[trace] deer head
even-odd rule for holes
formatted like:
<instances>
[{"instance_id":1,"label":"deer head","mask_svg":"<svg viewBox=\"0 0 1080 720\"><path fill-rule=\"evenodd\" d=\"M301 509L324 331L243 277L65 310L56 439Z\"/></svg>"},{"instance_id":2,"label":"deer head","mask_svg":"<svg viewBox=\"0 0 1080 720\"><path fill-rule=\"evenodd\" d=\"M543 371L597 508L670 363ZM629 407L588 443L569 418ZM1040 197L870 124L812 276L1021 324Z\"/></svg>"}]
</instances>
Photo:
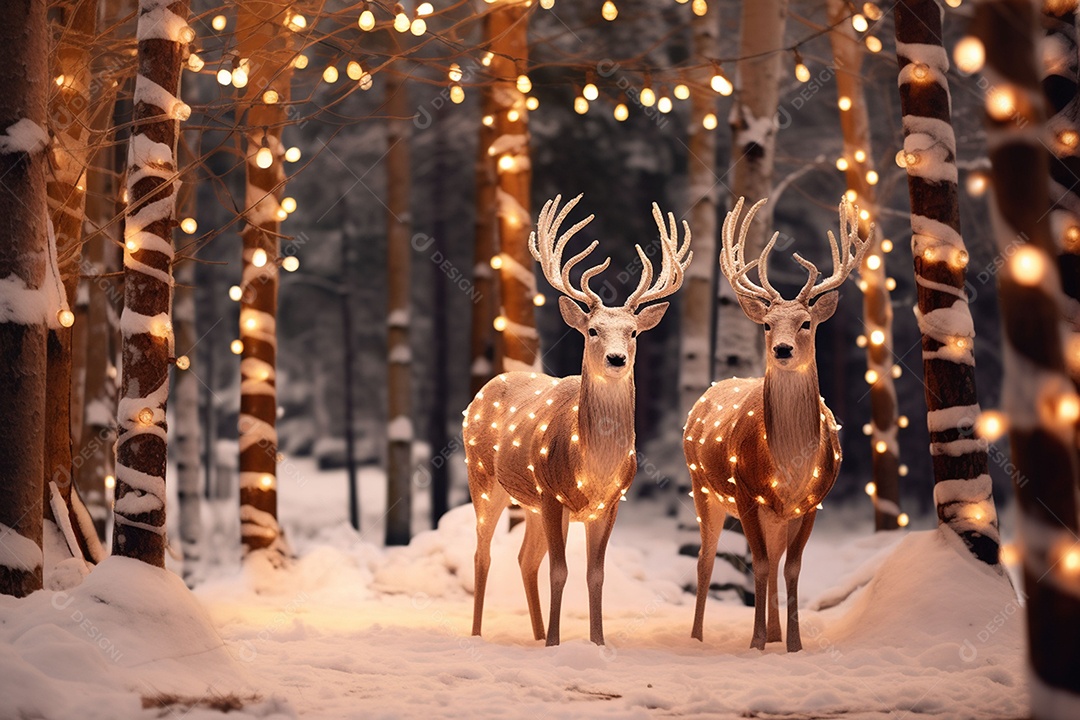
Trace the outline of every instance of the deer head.
<instances>
[{"instance_id":1,"label":"deer head","mask_svg":"<svg viewBox=\"0 0 1080 720\"><path fill-rule=\"evenodd\" d=\"M645 307L649 303L672 294L682 285L685 270L694 255L689 250L691 235L688 224L683 221L684 239L680 247L677 238L678 227L674 215L669 213L667 226L657 204L652 205L653 217L659 229L662 255L660 272L654 276L653 265L640 245L634 245L642 263L642 273L637 287L621 307L606 307L599 295L590 288L590 280L610 266L609 257L603 263L586 269L581 277L579 290L570 283L570 271L598 246L597 240L564 263L562 258L565 247L571 238L595 217L591 214L558 236L559 226L583 196L577 196L559 210L561 195L545 203L538 219L536 231L531 234L529 248L551 285L564 295L560 298L560 311L565 322L585 336L583 371L595 376L617 378L628 376L634 366L637 335L656 326L668 308L667 302Z\"/></svg>"},{"instance_id":2,"label":"deer head","mask_svg":"<svg viewBox=\"0 0 1080 720\"><path fill-rule=\"evenodd\" d=\"M734 234L745 199L740 197L734 209L726 217L722 232L721 268L735 291L741 307L748 318L764 327L766 340L766 367L772 370L790 370L803 369L815 362L815 338L818 325L831 317L837 307L838 297L836 290L860 262L870 244L874 229L872 224L866 239L860 239L858 232L858 207L842 200L839 206L841 240L839 244L832 232L828 232L833 265L833 274L818 283L820 273L814 264L795 253L793 259L808 271L807 281L795 299L786 299L769 283L767 268L768 258L780 233L775 232L758 259L747 263L745 257L746 237L755 214L768 199L761 199L749 209L739 229L738 240ZM758 267L759 285L751 281L746 274L754 267Z\"/></svg>"}]
</instances>

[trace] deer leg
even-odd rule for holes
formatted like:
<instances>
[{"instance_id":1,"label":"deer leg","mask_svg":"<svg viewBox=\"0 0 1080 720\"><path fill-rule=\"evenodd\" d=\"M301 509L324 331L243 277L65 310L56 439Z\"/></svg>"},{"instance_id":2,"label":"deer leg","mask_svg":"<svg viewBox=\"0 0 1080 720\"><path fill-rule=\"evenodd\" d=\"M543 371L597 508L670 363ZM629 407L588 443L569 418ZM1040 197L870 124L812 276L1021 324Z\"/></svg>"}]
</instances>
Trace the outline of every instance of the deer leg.
<instances>
[{"instance_id":1,"label":"deer leg","mask_svg":"<svg viewBox=\"0 0 1080 720\"><path fill-rule=\"evenodd\" d=\"M508 501L508 493L496 482L491 481L485 484L487 499L483 498L478 491L473 498L477 521L477 544L474 559L474 603L472 635L477 636L481 635L482 618L487 579L490 566L490 544L500 516ZM476 489L484 483L477 482ZM474 488L471 482L470 489Z\"/></svg>"},{"instance_id":2,"label":"deer leg","mask_svg":"<svg viewBox=\"0 0 1080 720\"><path fill-rule=\"evenodd\" d=\"M564 518L566 512L562 504L547 492L542 497L542 506L541 511L545 536L547 537L550 569L550 601L547 646L557 646L560 642L560 620L562 596L568 573L565 555L566 537L563 530L569 525Z\"/></svg>"},{"instance_id":3,"label":"deer leg","mask_svg":"<svg viewBox=\"0 0 1080 720\"><path fill-rule=\"evenodd\" d=\"M788 548L784 571L787 593L787 652L796 652L802 649L798 609L798 581L801 568L802 554L812 530L816 516L816 511L810 511L803 519L791 521L788 526Z\"/></svg>"},{"instance_id":4,"label":"deer leg","mask_svg":"<svg viewBox=\"0 0 1080 720\"><path fill-rule=\"evenodd\" d=\"M767 622L767 642L780 642L782 637L779 612L778 593L779 564L788 541L787 532L787 523L771 518L763 522L768 554L768 599Z\"/></svg>"},{"instance_id":5,"label":"deer leg","mask_svg":"<svg viewBox=\"0 0 1080 720\"><path fill-rule=\"evenodd\" d=\"M764 650L766 642L766 619L767 585L769 568L767 545L758 508L749 507L744 510L740 508L740 515L746 538L751 550L755 585L755 610L754 629L750 648Z\"/></svg>"},{"instance_id":6,"label":"deer leg","mask_svg":"<svg viewBox=\"0 0 1080 720\"><path fill-rule=\"evenodd\" d=\"M703 618L716 556L716 552L726 513L717 496L703 492L698 486L694 492L694 501L699 523L701 543L697 565L697 596L691 637L703 641Z\"/></svg>"},{"instance_id":7,"label":"deer leg","mask_svg":"<svg viewBox=\"0 0 1080 720\"><path fill-rule=\"evenodd\" d=\"M538 581L538 571L547 549L543 523L539 514L527 510L525 517L525 530L523 542L518 556L534 638L539 641L545 638L545 633L539 596Z\"/></svg>"},{"instance_id":8,"label":"deer leg","mask_svg":"<svg viewBox=\"0 0 1080 720\"><path fill-rule=\"evenodd\" d=\"M594 521L586 524L587 562L587 584L589 596L590 626L590 640L597 645L604 645L602 607L602 595L606 549L618 510L614 509Z\"/></svg>"}]
</instances>

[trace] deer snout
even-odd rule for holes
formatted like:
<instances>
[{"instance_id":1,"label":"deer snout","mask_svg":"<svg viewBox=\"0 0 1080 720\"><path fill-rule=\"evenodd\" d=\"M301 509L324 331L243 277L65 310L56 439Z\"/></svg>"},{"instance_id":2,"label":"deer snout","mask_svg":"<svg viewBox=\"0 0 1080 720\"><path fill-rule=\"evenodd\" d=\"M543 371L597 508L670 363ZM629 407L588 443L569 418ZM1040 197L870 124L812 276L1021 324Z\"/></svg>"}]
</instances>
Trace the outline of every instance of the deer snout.
<instances>
[{"instance_id":1,"label":"deer snout","mask_svg":"<svg viewBox=\"0 0 1080 720\"><path fill-rule=\"evenodd\" d=\"M614 367L621 367L625 366L627 358L625 354L617 354L613 353L607 355L606 358L608 364Z\"/></svg>"},{"instance_id":2,"label":"deer snout","mask_svg":"<svg viewBox=\"0 0 1080 720\"><path fill-rule=\"evenodd\" d=\"M788 359L792 358L793 347L785 343L776 345L773 349L776 359Z\"/></svg>"}]
</instances>

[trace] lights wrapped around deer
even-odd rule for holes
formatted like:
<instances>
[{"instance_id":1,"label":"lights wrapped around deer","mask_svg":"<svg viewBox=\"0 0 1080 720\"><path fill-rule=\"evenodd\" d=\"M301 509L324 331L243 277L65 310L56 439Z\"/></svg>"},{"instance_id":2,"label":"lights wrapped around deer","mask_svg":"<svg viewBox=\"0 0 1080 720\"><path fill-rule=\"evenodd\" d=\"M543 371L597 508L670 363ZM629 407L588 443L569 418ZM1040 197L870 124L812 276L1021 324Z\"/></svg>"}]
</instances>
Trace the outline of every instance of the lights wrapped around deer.
<instances>
[{"instance_id":1,"label":"lights wrapped around deer","mask_svg":"<svg viewBox=\"0 0 1080 720\"><path fill-rule=\"evenodd\" d=\"M787 651L801 650L797 590L802 553L813 526L819 504L835 483L841 460L838 426L819 393L814 340L818 325L832 316L838 304L837 289L862 259L874 230L872 225L865 241L858 236L858 208L843 200L840 205L841 242L828 232L834 272L819 284L817 267L797 254L793 258L808 271L808 279L796 298L788 301L768 282L767 259L780 233L775 233L757 260L745 262L746 237L754 215L767 200L760 200L749 209L736 239L735 232L744 201L741 197L723 224L720 266L736 293L745 315L765 328L766 369L764 378L734 378L713 384L690 410L684 432L684 450L690 473L702 540L698 563L698 589L692 637L702 639L705 602L725 515L729 513L741 519L752 554L755 585L755 619L751 648L764 649L765 643L781 641L777 592L779 562L784 553L788 619ZM753 283L746 274L757 266L760 285Z\"/></svg>"},{"instance_id":2,"label":"lights wrapped around deer","mask_svg":"<svg viewBox=\"0 0 1080 720\"><path fill-rule=\"evenodd\" d=\"M652 213L659 229L662 258L658 275L641 246L635 246L643 266L639 284L622 307L606 307L588 281L608 267L610 258L582 273L579 290L571 285L569 272L598 246L598 240L564 263L561 257L569 240L594 218L591 214L558 237L559 226L581 198L580 194L559 210L560 195L544 205L529 247L551 285L565 295L559 299L563 319L586 337L581 375L562 378L527 372L505 372L486 384L467 408L463 425L470 491L477 517L473 635L480 635L486 582L490 563L490 543L498 520L511 497L525 508L526 527L519 559L535 639L545 638L536 573L545 554L550 553L551 597L547 645L559 645L561 600L566 578L565 535L568 521L585 523L591 641L604 644L601 601L606 547L621 501L636 473L634 411L635 405L634 366L637 334L657 326L669 304L645 305L677 292L691 258L689 225L684 221L684 241L678 244L676 219L669 213L668 225L656 204Z\"/></svg>"}]
</instances>

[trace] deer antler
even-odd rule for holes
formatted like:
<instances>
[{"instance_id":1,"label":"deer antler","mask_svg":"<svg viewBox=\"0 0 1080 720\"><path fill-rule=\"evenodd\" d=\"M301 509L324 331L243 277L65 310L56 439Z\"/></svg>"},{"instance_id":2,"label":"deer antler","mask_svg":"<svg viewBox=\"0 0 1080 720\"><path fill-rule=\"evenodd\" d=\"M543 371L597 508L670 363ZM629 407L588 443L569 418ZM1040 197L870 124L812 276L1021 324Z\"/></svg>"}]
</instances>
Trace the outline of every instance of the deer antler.
<instances>
[{"instance_id":1,"label":"deer antler","mask_svg":"<svg viewBox=\"0 0 1080 720\"><path fill-rule=\"evenodd\" d=\"M545 203L538 218L536 231L530 234L529 248L532 255L540 264L545 276L554 288L569 297L585 304L591 309L602 304L600 296L589 288L589 281L609 266L610 257L601 264L585 270L581 278L581 290L573 287L570 281L570 270L592 252L599 245L596 239L584 250L563 263L562 255L568 241L582 228L594 219L592 214L575 224L556 239L560 225L584 195L579 194L558 211L561 194Z\"/></svg>"},{"instance_id":2,"label":"deer antler","mask_svg":"<svg viewBox=\"0 0 1080 720\"><path fill-rule=\"evenodd\" d=\"M797 301L806 303L818 296L839 287L847 278L855 267L859 265L866 251L870 247L876 227L871 223L866 239L861 239L858 232L859 211L857 207L845 199L840 202L839 209L841 240L839 244L831 230L827 232L830 245L833 267L833 273L820 283L815 284L820 274L815 265L796 254L792 257L808 271L808 279L797 297Z\"/></svg>"},{"instance_id":3,"label":"deer antler","mask_svg":"<svg viewBox=\"0 0 1080 720\"><path fill-rule=\"evenodd\" d=\"M678 244L678 226L673 213L668 213L668 224L665 226L664 217L657 204L653 203L651 212L659 230L662 255L660 274L654 278L654 269L651 262L640 245L634 245L642 264L642 273L637 287L627 299L624 307L634 310L645 304L670 295L677 291L683 282L685 270L693 258L693 253L689 251L691 232L687 221L683 221L684 238L682 244Z\"/></svg>"},{"instance_id":4,"label":"deer antler","mask_svg":"<svg viewBox=\"0 0 1080 720\"><path fill-rule=\"evenodd\" d=\"M770 304L782 299L780 293L769 283L767 275L767 259L780 233L774 233L757 260L746 263L745 259L746 239L754 217L759 208L767 202L767 198L763 198L750 207L739 229L739 235L736 241L735 231L744 203L744 198L740 197L732 211L727 214L722 229L722 248L719 259L722 271L728 279L736 293L758 298ZM757 266L761 285L756 284L748 278L747 273Z\"/></svg>"}]
</instances>

